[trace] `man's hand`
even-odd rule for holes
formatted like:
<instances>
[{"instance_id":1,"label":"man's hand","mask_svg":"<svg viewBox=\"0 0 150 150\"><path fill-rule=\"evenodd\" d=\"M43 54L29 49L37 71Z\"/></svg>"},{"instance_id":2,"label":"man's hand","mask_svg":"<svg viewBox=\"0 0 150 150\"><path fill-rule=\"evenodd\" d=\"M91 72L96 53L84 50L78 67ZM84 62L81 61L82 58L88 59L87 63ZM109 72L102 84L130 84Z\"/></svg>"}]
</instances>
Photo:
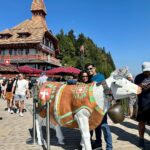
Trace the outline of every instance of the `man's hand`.
<instances>
[{"instance_id":1,"label":"man's hand","mask_svg":"<svg viewBox=\"0 0 150 150\"><path fill-rule=\"evenodd\" d=\"M141 85L140 83L140 87L144 90L148 90L150 87L150 83L142 83Z\"/></svg>"},{"instance_id":2,"label":"man's hand","mask_svg":"<svg viewBox=\"0 0 150 150\"><path fill-rule=\"evenodd\" d=\"M139 86L138 85L137 95L141 94L142 90L143 89Z\"/></svg>"}]
</instances>

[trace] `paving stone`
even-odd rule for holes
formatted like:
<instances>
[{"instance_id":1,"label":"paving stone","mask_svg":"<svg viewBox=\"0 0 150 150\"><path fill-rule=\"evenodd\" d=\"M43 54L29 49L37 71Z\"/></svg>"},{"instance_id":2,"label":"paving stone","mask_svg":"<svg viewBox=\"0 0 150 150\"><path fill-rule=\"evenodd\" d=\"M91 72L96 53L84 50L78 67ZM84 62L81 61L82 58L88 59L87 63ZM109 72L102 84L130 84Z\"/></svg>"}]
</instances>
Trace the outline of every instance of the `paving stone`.
<instances>
[{"instance_id":1,"label":"paving stone","mask_svg":"<svg viewBox=\"0 0 150 150\"><path fill-rule=\"evenodd\" d=\"M21 117L17 114L11 114L3 110L6 106L6 101L0 99L0 117L3 117L3 120L0 120L0 150L45 150L45 148L36 144L32 145L26 144L26 140L30 138L31 138L31 134L33 124L32 121L33 121L32 116L32 99L26 101L26 104L27 112L24 113L24 117ZM126 118L123 123L119 124L113 124L110 119L108 120L112 134L114 150L139 150L138 145L138 129L137 122L133 120ZM55 136L55 131L51 129L50 131L51 133L50 141L51 146L51 150L81 150L80 144L80 140L81 138L80 133L78 129L74 129L62 128L63 133L66 139L66 145L63 146L58 144L57 139ZM150 150L150 126L147 126L146 134L145 136L146 146L146 150ZM44 134L44 138L46 139L46 131L45 122L42 129ZM105 149L106 145L104 141L104 137L102 137L103 139L103 148Z\"/></svg>"}]
</instances>

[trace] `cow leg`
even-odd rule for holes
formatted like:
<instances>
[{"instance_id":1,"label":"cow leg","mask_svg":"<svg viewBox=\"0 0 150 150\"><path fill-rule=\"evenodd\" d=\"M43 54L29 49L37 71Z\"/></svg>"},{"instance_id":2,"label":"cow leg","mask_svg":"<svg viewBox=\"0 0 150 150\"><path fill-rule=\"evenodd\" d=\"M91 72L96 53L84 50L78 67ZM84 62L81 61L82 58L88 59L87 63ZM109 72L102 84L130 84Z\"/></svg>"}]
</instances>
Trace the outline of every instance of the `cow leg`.
<instances>
[{"instance_id":1,"label":"cow leg","mask_svg":"<svg viewBox=\"0 0 150 150\"><path fill-rule=\"evenodd\" d=\"M50 128L54 129L56 132L56 136L58 140L58 143L62 145L66 144L64 142L64 137L60 126L55 120L53 116L53 115L50 114Z\"/></svg>"},{"instance_id":2,"label":"cow leg","mask_svg":"<svg viewBox=\"0 0 150 150\"><path fill-rule=\"evenodd\" d=\"M36 125L36 130L38 143L39 145L43 145L44 143L43 144L44 140L42 132L42 121L39 116L37 120L37 117L35 121Z\"/></svg>"},{"instance_id":3,"label":"cow leg","mask_svg":"<svg viewBox=\"0 0 150 150\"><path fill-rule=\"evenodd\" d=\"M82 150L85 150L84 141L83 143L83 138L81 138L81 140L80 144L82 148Z\"/></svg>"},{"instance_id":4,"label":"cow leg","mask_svg":"<svg viewBox=\"0 0 150 150\"><path fill-rule=\"evenodd\" d=\"M62 145L66 144L64 142L64 137L60 126L58 125L56 125L55 128L56 132L56 136L58 140L58 143Z\"/></svg>"},{"instance_id":5,"label":"cow leg","mask_svg":"<svg viewBox=\"0 0 150 150\"><path fill-rule=\"evenodd\" d=\"M82 145L82 150L92 150L90 138L89 126L89 122L90 112L86 109L82 109L76 114L75 115L75 120L77 121L79 128L80 129L82 138L84 145Z\"/></svg>"}]
</instances>

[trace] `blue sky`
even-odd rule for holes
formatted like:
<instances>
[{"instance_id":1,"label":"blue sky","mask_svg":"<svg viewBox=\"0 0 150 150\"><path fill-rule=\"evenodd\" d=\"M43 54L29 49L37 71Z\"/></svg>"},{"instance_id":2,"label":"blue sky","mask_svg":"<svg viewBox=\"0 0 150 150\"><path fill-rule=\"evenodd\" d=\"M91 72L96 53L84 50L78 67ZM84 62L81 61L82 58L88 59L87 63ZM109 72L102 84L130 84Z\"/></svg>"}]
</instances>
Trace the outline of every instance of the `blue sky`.
<instances>
[{"instance_id":1,"label":"blue sky","mask_svg":"<svg viewBox=\"0 0 150 150\"><path fill-rule=\"evenodd\" d=\"M150 0L44 0L47 10L47 14L48 14L46 18L49 29L51 29L55 35L62 29L67 33L70 29L74 29L76 35L82 32L87 36L91 38L99 47L105 47L106 50L110 52L113 58L115 64L117 68L128 66L129 70L135 75L141 72L141 64L145 61L150 61ZM0 31L14 26L27 19L31 18L31 14L30 9L32 0L1 0L0 19Z\"/></svg>"}]
</instances>

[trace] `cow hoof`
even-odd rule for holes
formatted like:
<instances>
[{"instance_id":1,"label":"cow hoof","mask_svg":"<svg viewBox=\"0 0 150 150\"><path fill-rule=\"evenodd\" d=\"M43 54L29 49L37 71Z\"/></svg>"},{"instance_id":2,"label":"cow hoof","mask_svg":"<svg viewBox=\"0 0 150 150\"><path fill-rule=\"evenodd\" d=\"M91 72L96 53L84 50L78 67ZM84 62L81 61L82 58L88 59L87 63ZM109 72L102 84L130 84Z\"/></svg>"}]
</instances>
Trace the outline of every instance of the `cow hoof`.
<instances>
[{"instance_id":1,"label":"cow hoof","mask_svg":"<svg viewBox=\"0 0 150 150\"><path fill-rule=\"evenodd\" d=\"M38 145L42 146L43 144L44 143L38 142Z\"/></svg>"},{"instance_id":2,"label":"cow hoof","mask_svg":"<svg viewBox=\"0 0 150 150\"><path fill-rule=\"evenodd\" d=\"M58 143L61 145L65 145L65 143L66 143L64 139L63 140L59 140Z\"/></svg>"}]
</instances>

